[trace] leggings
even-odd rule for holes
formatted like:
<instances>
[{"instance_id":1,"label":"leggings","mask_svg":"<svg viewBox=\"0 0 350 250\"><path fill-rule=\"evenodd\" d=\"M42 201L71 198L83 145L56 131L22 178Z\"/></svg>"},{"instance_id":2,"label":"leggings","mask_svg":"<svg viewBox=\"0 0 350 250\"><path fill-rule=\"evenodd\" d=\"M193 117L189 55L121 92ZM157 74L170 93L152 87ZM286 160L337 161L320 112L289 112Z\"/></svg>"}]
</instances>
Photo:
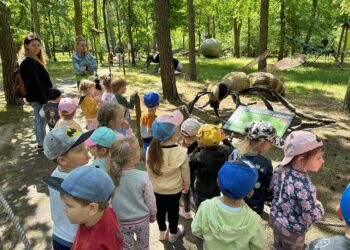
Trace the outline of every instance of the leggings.
<instances>
[{"instance_id":1,"label":"leggings","mask_svg":"<svg viewBox=\"0 0 350 250\"><path fill-rule=\"evenodd\" d=\"M177 229L179 217L179 201L181 196L181 192L180 192L176 194L170 194L168 195L155 193L157 209L157 213L156 215L158 226L160 231L166 231L167 229L165 221L166 221L166 214L168 215L169 229L169 230L171 234L175 234L177 233Z\"/></svg>"},{"instance_id":2,"label":"leggings","mask_svg":"<svg viewBox=\"0 0 350 250\"><path fill-rule=\"evenodd\" d=\"M148 219L138 224L134 224L125 225L121 222L120 224L122 232L123 238L123 249L126 250L133 250L135 241L134 240L134 234L136 234L136 245L139 247L136 249L148 250L149 248L149 221Z\"/></svg>"},{"instance_id":3,"label":"leggings","mask_svg":"<svg viewBox=\"0 0 350 250\"><path fill-rule=\"evenodd\" d=\"M305 234L298 233L287 230L283 225L278 222L270 215L270 219L269 220L271 228L272 226L274 237L274 242L272 248L274 250L303 250L304 248L305 238Z\"/></svg>"}]
</instances>

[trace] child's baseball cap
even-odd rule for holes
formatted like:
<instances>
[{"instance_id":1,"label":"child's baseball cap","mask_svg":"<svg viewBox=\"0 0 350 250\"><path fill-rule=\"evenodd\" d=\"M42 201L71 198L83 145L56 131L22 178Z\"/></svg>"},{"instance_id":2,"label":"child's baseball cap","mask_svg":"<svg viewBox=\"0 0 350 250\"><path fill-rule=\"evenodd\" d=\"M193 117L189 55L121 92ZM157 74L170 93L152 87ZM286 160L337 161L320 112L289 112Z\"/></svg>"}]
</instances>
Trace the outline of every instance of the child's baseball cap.
<instances>
[{"instance_id":1,"label":"child's baseball cap","mask_svg":"<svg viewBox=\"0 0 350 250\"><path fill-rule=\"evenodd\" d=\"M266 121L253 121L245 128L245 132L249 140L260 141L266 140L271 142L274 146L281 148L283 148L283 145L284 141L281 137L277 136L277 133L275 127L268 122Z\"/></svg>"},{"instance_id":2,"label":"child's baseball cap","mask_svg":"<svg viewBox=\"0 0 350 250\"><path fill-rule=\"evenodd\" d=\"M238 199L245 198L253 189L257 181L258 177L258 173L256 169L253 164L248 164L242 161L237 161L235 162L225 162L221 168L218 173L218 185L222 194L232 199Z\"/></svg>"},{"instance_id":3,"label":"child's baseball cap","mask_svg":"<svg viewBox=\"0 0 350 250\"><path fill-rule=\"evenodd\" d=\"M76 146L82 143L89 138L93 131L93 130L87 132L83 134L73 128L68 127L67 124L59 127L52 130L45 136L43 145L44 153L49 160L53 160L64 154Z\"/></svg>"},{"instance_id":4,"label":"child's baseball cap","mask_svg":"<svg viewBox=\"0 0 350 250\"><path fill-rule=\"evenodd\" d=\"M219 143L223 140L227 138L222 134L221 129L222 125L221 124L217 125L209 124L203 124L198 131L196 136L198 137L201 143L205 146L209 147L219 145Z\"/></svg>"},{"instance_id":5,"label":"child's baseball cap","mask_svg":"<svg viewBox=\"0 0 350 250\"><path fill-rule=\"evenodd\" d=\"M343 191L342 196L340 202L340 207L342 215L348 227L350 227L350 184L348 184L347 188Z\"/></svg>"},{"instance_id":6,"label":"child's baseball cap","mask_svg":"<svg viewBox=\"0 0 350 250\"><path fill-rule=\"evenodd\" d=\"M178 110L177 110L170 114L171 115L163 114L157 117L158 122L167 123L171 123L177 126L178 126L183 122L184 118L183 114Z\"/></svg>"},{"instance_id":7,"label":"child's baseball cap","mask_svg":"<svg viewBox=\"0 0 350 250\"><path fill-rule=\"evenodd\" d=\"M115 132L109 128L105 127L98 127L93 133L84 143L87 147L91 147L97 145L99 145L103 147L110 148L113 143L116 139L117 138Z\"/></svg>"},{"instance_id":8,"label":"child's baseball cap","mask_svg":"<svg viewBox=\"0 0 350 250\"><path fill-rule=\"evenodd\" d=\"M319 147L323 146L323 143L317 139L316 135L310 132L306 131L294 131L290 134L289 134L285 141L284 146L284 157L282 161L281 160L281 165L287 166L292 160L295 156L296 156L312 150Z\"/></svg>"},{"instance_id":9,"label":"child's baseball cap","mask_svg":"<svg viewBox=\"0 0 350 250\"><path fill-rule=\"evenodd\" d=\"M61 96L64 92L65 91L55 88L52 88L48 89L48 100L54 100Z\"/></svg>"},{"instance_id":10,"label":"child's baseball cap","mask_svg":"<svg viewBox=\"0 0 350 250\"><path fill-rule=\"evenodd\" d=\"M153 137L154 138L161 141L165 141L169 139L176 131L176 127L177 127L175 124L167 122L159 122L157 118L153 123L152 125Z\"/></svg>"},{"instance_id":11,"label":"child's baseball cap","mask_svg":"<svg viewBox=\"0 0 350 250\"><path fill-rule=\"evenodd\" d=\"M160 96L160 94L159 93L150 91L150 92L145 93L144 96L144 102L146 106L150 108L154 107L159 104Z\"/></svg>"},{"instance_id":12,"label":"child's baseball cap","mask_svg":"<svg viewBox=\"0 0 350 250\"><path fill-rule=\"evenodd\" d=\"M50 187L58 191L66 194L80 199L99 203L106 202L110 199L111 195L115 188L113 181L109 175L102 169L98 166L82 166L72 170L70 174L64 179L56 177L45 177L41 180Z\"/></svg>"},{"instance_id":13,"label":"child's baseball cap","mask_svg":"<svg viewBox=\"0 0 350 250\"><path fill-rule=\"evenodd\" d=\"M201 123L197 120L193 118L187 118L181 125L181 133L185 135L186 136L196 136L197 133L200 128L203 124Z\"/></svg>"},{"instance_id":14,"label":"child's baseball cap","mask_svg":"<svg viewBox=\"0 0 350 250\"><path fill-rule=\"evenodd\" d=\"M75 112L78 106L78 101L76 99L68 98L62 98L59 103L58 107L60 112L65 113L63 114L69 115Z\"/></svg>"}]
</instances>

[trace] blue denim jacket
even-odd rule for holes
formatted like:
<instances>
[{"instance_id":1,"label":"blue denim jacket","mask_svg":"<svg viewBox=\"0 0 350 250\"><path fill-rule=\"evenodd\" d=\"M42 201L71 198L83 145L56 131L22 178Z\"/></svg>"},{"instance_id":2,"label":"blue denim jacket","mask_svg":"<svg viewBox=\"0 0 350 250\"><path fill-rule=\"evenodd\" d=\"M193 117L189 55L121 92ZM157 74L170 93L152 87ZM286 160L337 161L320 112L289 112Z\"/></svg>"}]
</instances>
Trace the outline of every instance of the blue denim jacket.
<instances>
[{"instance_id":1,"label":"blue denim jacket","mask_svg":"<svg viewBox=\"0 0 350 250\"><path fill-rule=\"evenodd\" d=\"M73 57L72 58L73 67L76 73L76 74L81 75L89 74L92 75L97 69L97 65L95 60L91 54L87 52L87 53L84 54L84 56L80 56L78 53L74 53ZM88 71L84 69L80 68L82 66L88 66Z\"/></svg>"}]
</instances>

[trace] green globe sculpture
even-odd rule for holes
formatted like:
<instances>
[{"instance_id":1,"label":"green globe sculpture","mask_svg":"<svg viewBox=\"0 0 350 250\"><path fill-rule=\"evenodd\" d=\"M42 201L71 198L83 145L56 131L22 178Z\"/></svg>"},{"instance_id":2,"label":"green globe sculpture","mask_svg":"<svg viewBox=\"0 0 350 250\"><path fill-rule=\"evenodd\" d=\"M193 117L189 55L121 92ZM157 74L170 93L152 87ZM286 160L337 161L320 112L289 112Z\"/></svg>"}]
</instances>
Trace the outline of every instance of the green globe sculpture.
<instances>
[{"instance_id":1,"label":"green globe sculpture","mask_svg":"<svg viewBox=\"0 0 350 250\"><path fill-rule=\"evenodd\" d=\"M222 52L222 46L220 42L215 39L211 38L209 39L207 39L201 44L200 49L204 57L209 58L218 58L221 56Z\"/></svg>"}]
</instances>

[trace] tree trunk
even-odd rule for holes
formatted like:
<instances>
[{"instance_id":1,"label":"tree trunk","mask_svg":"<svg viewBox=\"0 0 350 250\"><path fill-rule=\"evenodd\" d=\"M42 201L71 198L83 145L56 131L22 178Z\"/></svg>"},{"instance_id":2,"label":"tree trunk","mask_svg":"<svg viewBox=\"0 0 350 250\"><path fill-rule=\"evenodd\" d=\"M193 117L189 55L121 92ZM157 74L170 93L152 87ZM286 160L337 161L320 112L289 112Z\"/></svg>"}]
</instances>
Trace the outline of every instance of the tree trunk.
<instances>
[{"instance_id":1,"label":"tree trunk","mask_svg":"<svg viewBox=\"0 0 350 250\"><path fill-rule=\"evenodd\" d=\"M97 4L97 0L93 0L94 8L93 16L94 18L94 26L97 30L98 28L98 13L97 15L98 9Z\"/></svg>"},{"instance_id":2,"label":"tree trunk","mask_svg":"<svg viewBox=\"0 0 350 250\"><path fill-rule=\"evenodd\" d=\"M341 54L341 64L343 64L345 56L346 49L348 41L348 36L349 28L346 28L345 34L345 38L343 48Z\"/></svg>"},{"instance_id":3,"label":"tree trunk","mask_svg":"<svg viewBox=\"0 0 350 250\"><path fill-rule=\"evenodd\" d=\"M128 0L128 19L127 30L130 46L131 57L132 65L134 66L136 65L135 58L134 46L133 39L132 29L133 17L132 0ZM129 62L130 64L130 59Z\"/></svg>"},{"instance_id":4,"label":"tree trunk","mask_svg":"<svg viewBox=\"0 0 350 250\"><path fill-rule=\"evenodd\" d=\"M110 52L111 51L109 42L108 37L107 27L106 12L106 1L108 0L103 0L103 9L102 7L103 14L102 12L103 16L104 30L106 42L108 52Z\"/></svg>"},{"instance_id":5,"label":"tree trunk","mask_svg":"<svg viewBox=\"0 0 350 250\"><path fill-rule=\"evenodd\" d=\"M337 62L340 55L341 51L342 40L344 35L345 27L346 26L343 26L339 42L338 47L337 53L336 56L336 60Z\"/></svg>"},{"instance_id":6,"label":"tree trunk","mask_svg":"<svg viewBox=\"0 0 350 250\"><path fill-rule=\"evenodd\" d=\"M247 24L247 34L248 32L247 37L247 56L250 57L251 55L251 22L250 13L251 13L249 9L249 14Z\"/></svg>"},{"instance_id":7,"label":"tree trunk","mask_svg":"<svg viewBox=\"0 0 350 250\"><path fill-rule=\"evenodd\" d=\"M195 14L194 9L193 0L187 0L187 10L188 14L187 17L188 21L189 41L189 72L190 80L192 80L192 81L196 80L196 65L195 58L196 60L195 47Z\"/></svg>"},{"instance_id":8,"label":"tree trunk","mask_svg":"<svg viewBox=\"0 0 350 250\"><path fill-rule=\"evenodd\" d=\"M48 42L49 39L48 38L44 40L44 42L45 50L46 54L51 61L52 56L50 46Z\"/></svg>"},{"instance_id":9,"label":"tree trunk","mask_svg":"<svg viewBox=\"0 0 350 250\"><path fill-rule=\"evenodd\" d=\"M216 34L215 27L216 29L215 24L215 17L213 14L212 19L212 36L215 40Z\"/></svg>"},{"instance_id":10,"label":"tree trunk","mask_svg":"<svg viewBox=\"0 0 350 250\"><path fill-rule=\"evenodd\" d=\"M267 49L268 39L268 25L269 5L269 0L261 0L260 11L260 38L259 44L260 54L264 53ZM262 59L264 60L259 61L258 71L266 71L266 65L267 67L266 58Z\"/></svg>"},{"instance_id":11,"label":"tree trunk","mask_svg":"<svg viewBox=\"0 0 350 250\"><path fill-rule=\"evenodd\" d=\"M234 35L234 55L236 58L240 58L240 35L242 24L242 22L241 21L237 21L237 19L235 16L232 20L233 31Z\"/></svg>"},{"instance_id":12,"label":"tree trunk","mask_svg":"<svg viewBox=\"0 0 350 250\"><path fill-rule=\"evenodd\" d=\"M280 60L283 58L284 54L284 38L286 30L285 27L286 27L285 12L285 0L281 0L280 18L280 43L279 47L278 60Z\"/></svg>"},{"instance_id":13,"label":"tree trunk","mask_svg":"<svg viewBox=\"0 0 350 250\"><path fill-rule=\"evenodd\" d=\"M56 61L57 61L57 59L55 55L56 44L55 41L55 36L52 25L51 18L51 11L49 8L48 13L48 18L50 30L50 32L52 39L52 50L53 60Z\"/></svg>"},{"instance_id":14,"label":"tree trunk","mask_svg":"<svg viewBox=\"0 0 350 250\"><path fill-rule=\"evenodd\" d=\"M40 20L38 12L37 4L37 0L31 0L32 14L34 25L34 29L35 33L39 35L39 37L41 33L40 28Z\"/></svg>"},{"instance_id":15,"label":"tree trunk","mask_svg":"<svg viewBox=\"0 0 350 250\"><path fill-rule=\"evenodd\" d=\"M78 36L82 36L82 12L81 7L80 0L74 0L74 4L75 14L74 19L75 31L75 35Z\"/></svg>"},{"instance_id":16,"label":"tree trunk","mask_svg":"<svg viewBox=\"0 0 350 250\"><path fill-rule=\"evenodd\" d=\"M1 12L0 19L0 53L2 65L3 83L3 88L7 105L14 105L23 104L23 99L17 99L14 94L12 88L13 84L12 79L12 73L14 72L17 59L16 54L15 47L15 42L13 38L12 32L9 21L9 10L4 2L0 1L0 14Z\"/></svg>"},{"instance_id":17,"label":"tree trunk","mask_svg":"<svg viewBox=\"0 0 350 250\"><path fill-rule=\"evenodd\" d=\"M154 0L154 11L156 19L156 28L158 45L160 53L161 78L162 82L163 94L164 99L171 100L177 100L179 99L177 90L172 57L172 51L170 31L169 12L169 2L161 0Z\"/></svg>"},{"instance_id":18,"label":"tree trunk","mask_svg":"<svg viewBox=\"0 0 350 250\"><path fill-rule=\"evenodd\" d=\"M316 22L316 16L318 0L313 0L312 3L312 8L310 17L309 22L309 26L305 40L305 42L307 45L310 41L311 37L315 22ZM303 49L303 54L305 54L307 53L307 49L305 46Z\"/></svg>"},{"instance_id":19,"label":"tree trunk","mask_svg":"<svg viewBox=\"0 0 350 250\"><path fill-rule=\"evenodd\" d=\"M344 100L343 105L342 107L344 111L349 112L350 112L350 77L349 80L346 93Z\"/></svg>"},{"instance_id":20,"label":"tree trunk","mask_svg":"<svg viewBox=\"0 0 350 250\"><path fill-rule=\"evenodd\" d=\"M115 54L116 42L114 28L114 24L112 18L113 14L112 13L112 9L111 2L108 0L107 5L107 16L109 32L111 38L111 42L112 50Z\"/></svg>"},{"instance_id":21,"label":"tree trunk","mask_svg":"<svg viewBox=\"0 0 350 250\"><path fill-rule=\"evenodd\" d=\"M206 29L207 35L206 33L206 38L211 38L210 29L210 17L208 14L206 24Z\"/></svg>"}]
</instances>

